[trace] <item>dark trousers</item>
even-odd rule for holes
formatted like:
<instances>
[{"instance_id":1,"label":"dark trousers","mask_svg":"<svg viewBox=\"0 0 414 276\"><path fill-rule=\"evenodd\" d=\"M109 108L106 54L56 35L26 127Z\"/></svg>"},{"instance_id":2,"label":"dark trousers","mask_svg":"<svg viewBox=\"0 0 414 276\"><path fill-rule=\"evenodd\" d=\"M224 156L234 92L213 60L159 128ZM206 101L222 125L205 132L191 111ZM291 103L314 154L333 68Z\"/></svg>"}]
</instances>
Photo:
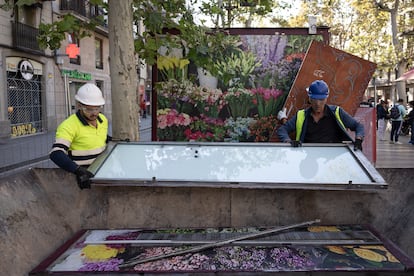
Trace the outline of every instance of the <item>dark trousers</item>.
<instances>
[{"instance_id":1,"label":"dark trousers","mask_svg":"<svg viewBox=\"0 0 414 276\"><path fill-rule=\"evenodd\" d=\"M413 143L414 143L414 119L411 123L411 130L410 128L411 133L410 142Z\"/></svg>"},{"instance_id":2,"label":"dark trousers","mask_svg":"<svg viewBox=\"0 0 414 276\"><path fill-rule=\"evenodd\" d=\"M393 121L395 120L391 121L391 131L390 140L396 142L398 142L399 134L401 129L402 123L402 121Z\"/></svg>"}]
</instances>

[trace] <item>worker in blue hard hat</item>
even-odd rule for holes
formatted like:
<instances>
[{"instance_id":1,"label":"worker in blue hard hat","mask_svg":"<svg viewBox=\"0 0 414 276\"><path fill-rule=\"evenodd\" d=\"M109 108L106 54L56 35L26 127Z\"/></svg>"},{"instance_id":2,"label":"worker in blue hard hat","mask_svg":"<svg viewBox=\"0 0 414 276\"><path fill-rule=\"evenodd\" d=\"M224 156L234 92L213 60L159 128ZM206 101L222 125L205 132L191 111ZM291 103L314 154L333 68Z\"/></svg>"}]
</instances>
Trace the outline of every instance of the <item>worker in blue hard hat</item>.
<instances>
[{"instance_id":1,"label":"worker in blue hard hat","mask_svg":"<svg viewBox=\"0 0 414 276\"><path fill-rule=\"evenodd\" d=\"M300 110L291 118L277 130L277 134L281 142L288 142L295 146L299 146L303 143L341 143L345 141L353 141L355 150L362 150L362 143L364 136L364 126L350 115L344 110L338 106L332 105L327 105L327 99L329 95L329 86L322 80L316 80L306 89L309 99L310 107ZM355 139L351 138L346 129L349 129L355 132ZM291 139L289 135L295 131L295 139Z\"/></svg>"}]
</instances>

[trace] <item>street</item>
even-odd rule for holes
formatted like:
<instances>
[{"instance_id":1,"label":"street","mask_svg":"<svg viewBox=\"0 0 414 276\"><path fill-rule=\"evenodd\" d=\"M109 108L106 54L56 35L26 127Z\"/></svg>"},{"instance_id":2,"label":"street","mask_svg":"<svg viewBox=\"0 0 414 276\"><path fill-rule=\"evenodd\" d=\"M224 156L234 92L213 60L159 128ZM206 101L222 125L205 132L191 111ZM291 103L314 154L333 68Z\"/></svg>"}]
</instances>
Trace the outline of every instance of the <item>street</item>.
<instances>
[{"instance_id":1,"label":"street","mask_svg":"<svg viewBox=\"0 0 414 276\"><path fill-rule=\"evenodd\" d=\"M139 137L140 137L139 141L143 142L147 142L151 141L151 115L147 115L145 119L141 117L139 125Z\"/></svg>"}]
</instances>

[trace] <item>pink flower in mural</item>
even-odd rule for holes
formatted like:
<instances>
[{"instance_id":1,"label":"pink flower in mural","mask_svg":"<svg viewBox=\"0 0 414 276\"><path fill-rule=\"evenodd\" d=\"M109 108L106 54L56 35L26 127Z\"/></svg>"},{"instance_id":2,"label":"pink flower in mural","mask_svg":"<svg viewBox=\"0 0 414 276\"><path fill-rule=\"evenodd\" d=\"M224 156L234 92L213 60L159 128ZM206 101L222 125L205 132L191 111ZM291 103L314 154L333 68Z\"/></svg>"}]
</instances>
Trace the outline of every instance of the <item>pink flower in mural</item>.
<instances>
[{"instance_id":1,"label":"pink flower in mural","mask_svg":"<svg viewBox=\"0 0 414 276\"><path fill-rule=\"evenodd\" d=\"M250 90L254 98L252 99L257 106L258 112L259 117L266 117L275 114L280 108L284 97L280 97L283 95L283 91L278 89L270 88L258 87L260 88L254 88Z\"/></svg>"},{"instance_id":2,"label":"pink flower in mural","mask_svg":"<svg viewBox=\"0 0 414 276\"><path fill-rule=\"evenodd\" d=\"M158 128L161 129L165 129L166 127L177 126L187 126L191 123L191 119L189 115L184 113L178 113L178 111L174 109L170 109L169 108L165 109L162 109L157 111L157 116Z\"/></svg>"},{"instance_id":3,"label":"pink flower in mural","mask_svg":"<svg viewBox=\"0 0 414 276\"><path fill-rule=\"evenodd\" d=\"M185 138L184 131L185 127L189 125L192 121L189 115L184 113L180 113L174 109L167 108L165 109L161 109L157 111L157 134L160 140L164 140L183 141Z\"/></svg>"},{"instance_id":4,"label":"pink flower in mural","mask_svg":"<svg viewBox=\"0 0 414 276\"><path fill-rule=\"evenodd\" d=\"M224 123L221 119L217 118L213 118L204 116L200 116L200 118L196 117L192 117L192 122L184 132L185 136L186 136L186 140L193 141L222 141L225 134L225 130Z\"/></svg>"}]
</instances>

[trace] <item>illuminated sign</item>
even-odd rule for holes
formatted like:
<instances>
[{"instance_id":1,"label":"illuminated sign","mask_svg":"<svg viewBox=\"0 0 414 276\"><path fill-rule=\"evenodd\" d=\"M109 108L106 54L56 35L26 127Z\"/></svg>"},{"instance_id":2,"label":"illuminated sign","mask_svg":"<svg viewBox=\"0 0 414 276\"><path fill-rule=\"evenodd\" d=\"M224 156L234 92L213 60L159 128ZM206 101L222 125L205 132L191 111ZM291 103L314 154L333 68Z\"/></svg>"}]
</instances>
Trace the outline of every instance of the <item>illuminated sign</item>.
<instances>
[{"instance_id":1,"label":"illuminated sign","mask_svg":"<svg viewBox=\"0 0 414 276\"><path fill-rule=\"evenodd\" d=\"M78 45L71 43L73 44L69 44L66 48L66 54L68 54L69 58L76 58L80 53L80 48L76 46Z\"/></svg>"},{"instance_id":2,"label":"illuminated sign","mask_svg":"<svg viewBox=\"0 0 414 276\"><path fill-rule=\"evenodd\" d=\"M70 78L85 80L91 80L92 78L91 74L89 73L80 72L76 70L64 70L66 69L62 70L62 75L66 75Z\"/></svg>"}]
</instances>

